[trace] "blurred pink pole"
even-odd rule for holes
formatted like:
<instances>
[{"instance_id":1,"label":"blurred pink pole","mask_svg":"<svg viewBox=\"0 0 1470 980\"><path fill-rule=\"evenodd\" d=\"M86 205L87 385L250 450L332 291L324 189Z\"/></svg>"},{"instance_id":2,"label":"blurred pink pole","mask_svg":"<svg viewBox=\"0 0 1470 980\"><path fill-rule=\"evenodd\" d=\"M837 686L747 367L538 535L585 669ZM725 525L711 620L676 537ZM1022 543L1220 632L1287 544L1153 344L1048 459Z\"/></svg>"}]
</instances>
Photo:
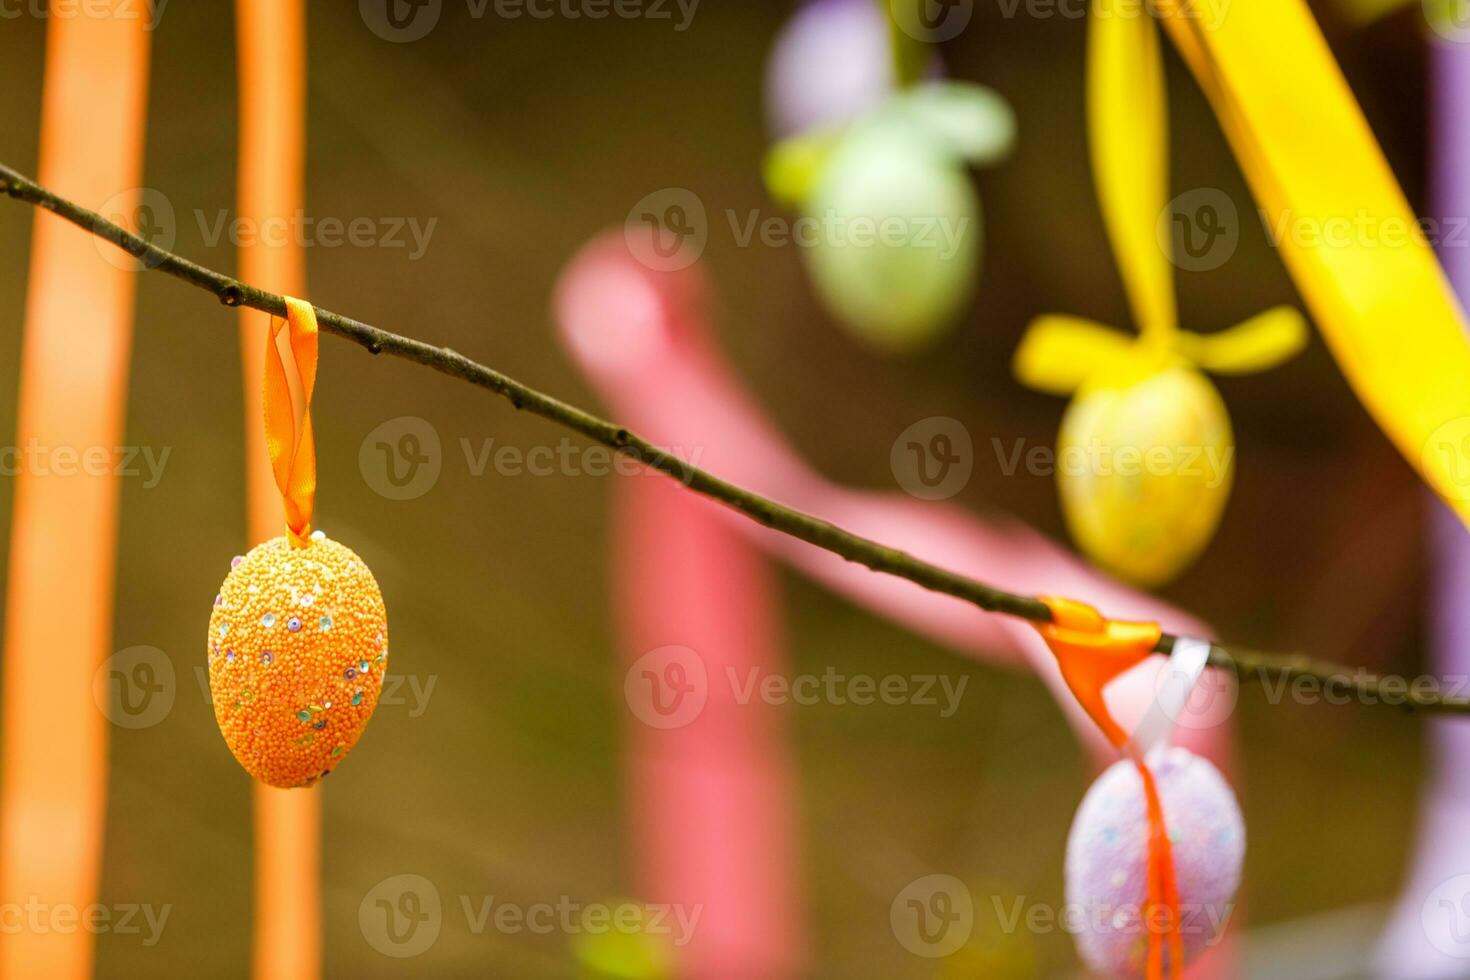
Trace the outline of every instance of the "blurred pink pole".
<instances>
[{"instance_id":1,"label":"blurred pink pole","mask_svg":"<svg viewBox=\"0 0 1470 980\"><path fill-rule=\"evenodd\" d=\"M661 718L646 700L631 715L628 756L641 887L651 901L677 903L700 915L691 943L678 953L679 976L707 980L759 977L775 980L803 975L801 905L798 895L797 815L781 713L756 698L740 704L726 675L786 673L777 634L779 617L768 562L718 515L716 506L664 480L635 478L618 486L613 510L616 536L613 565L624 652L637 696L660 698L675 711L684 706L667 698L691 698L684 715ZM664 672L675 661L695 688L684 693L662 689ZM678 643L673 661L651 652Z\"/></svg>"},{"instance_id":2,"label":"blurred pink pole","mask_svg":"<svg viewBox=\"0 0 1470 980\"><path fill-rule=\"evenodd\" d=\"M955 570L1015 591L1067 595L1092 603L1110 616L1157 619L1170 631L1209 636L1206 626L1157 600L1113 583L1043 536L1015 521L980 519L952 505L920 501L900 494L850 490L830 483L810 469L784 441L714 350L703 318L703 282L697 269L655 273L634 260L621 233L594 240L572 263L559 284L556 307L564 343L621 423L693 463L781 502ZM703 506L745 539L856 602L938 642L977 658L1031 668L1050 686L1068 718L1099 764L1116 756L1066 690L1053 657L1027 623L987 614L968 604L868 570L760 526L719 506ZM1210 713L1193 717L1175 740L1231 771L1228 717L1234 700L1221 697ZM1131 725L1150 704L1159 657L1116 683L1109 697L1120 723ZM1191 973L1197 978L1229 976L1232 957L1226 942ZM649 815L672 840L690 832L680 812L673 810ZM646 653L649 640L677 644L677 639L636 636L632 648ZM648 493L641 483L627 493Z\"/></svg>"},{"instance_id":3,"label":"blurred pink pole","mask_svg":"<svg viewBox=\"0 0 1470 980\"><path fill-rule=\"evenodd\" d=\"M1470 724L1458 719L1440 719L1429 722L1434 766L1426 789L1410 883L1402 894L1380 950L1382 974L1388 980L1432 980L1470 975L1470 876L1457 883L1453 879L1470 875L1470 736ZM1439 39L1431 42L1430 103L1434 208L1446 236L1439 248L1440 259L1463 302L1470 298L1470 252L1456 230L1470 212L1470 45ZM1431 670L1453 681L1470 675L1470 531L1441 503L1433 499L1429 533L1433 564Z\"/></svg>"}]
</instances>

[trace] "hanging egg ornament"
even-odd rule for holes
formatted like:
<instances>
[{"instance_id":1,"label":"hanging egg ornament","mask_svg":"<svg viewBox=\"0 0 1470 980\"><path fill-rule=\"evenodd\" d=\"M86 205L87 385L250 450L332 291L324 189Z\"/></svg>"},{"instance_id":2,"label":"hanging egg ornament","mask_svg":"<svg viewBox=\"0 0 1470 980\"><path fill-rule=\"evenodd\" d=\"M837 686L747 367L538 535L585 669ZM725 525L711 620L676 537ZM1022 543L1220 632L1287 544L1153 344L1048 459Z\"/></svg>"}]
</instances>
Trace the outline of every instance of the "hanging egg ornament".
<instances>
[{"instance_id":1,"label":"hanging egg ornament","mask_svg":"<svg viewBox=\"0 0 1470 980\"><path fill-rule=\"evenodd\" d=\"M1091 375L1077 392L1062 420L1057 447L1056 469L1064 517L1074 540L1094 563L1127 580L1148 588L1167 582L1192 562L1208 544L1223 513L1233 481L1234 443L1227 410L1214 385L1197 369L1182 359L1139 347Z\"/></svg>"},{"instance_id":2,"label":"hanging egg ornament","mask_svg":"<svg viewBox=\"0 0 1470 980\"><path fill-rule=\"evenodd\" d=\"M284 535L263 543L235 561L220 590L209 625L208 648L209 680L216 720L233 755L251 775L275 787L307 787L334 769L357 744L378 702L388 655L386 612L380 590L370 570L353 551L315 531L306 547L294 547Z\"/></svg>"},{"instance_id":3,"label":"hanging egg ornament","mask_svg":"<svg viewBox=\"0 0 1470 980\"><path fill-rule=\"evenodd\" d=\"M1015 139L1015 116L1000 95L982 86L967 83L932 81L904 89L845 125L826 124L780 142L768 154L765 169L767 187L777 200L802 212L792 229L792 242L799 247L818 299L834 319L868 346L888 352L906 352L927 346L953 325L973 294L978 276L983 236L980 202L965 167L993 163L1006 155Z\"/></svg>"},{"instance_id":4,"label":"hanging egg ornament","mask_svg":"<svg viewBox=\"0 0 1470 980\"><path fill-rule=\"evenodd\" d=\"M1090 969L1107 977L1144 978L1151 928L1147 920L1148 824L1143 783L1134 761L1124 759L1107 769L1088 790L1077 813L1068 838L1065 864L1067 905L1077 913L1067 917L1081 957ZM1232 913L1242 870L1246 841L1243 818L1234 793L1214 765L1180 747L1158 750L1149 757L1172 849L1185 966L1217 942Z\"/></svg>"},{"instance_id":5,"label":"hanging egg ornament","mask_svg":"<svg viewBox=\"0 0 1470 980\"><path fill-rule=\"evenodd\" d=\"M314 308L304 300L285 296L286 318L272 317L266 334L263 422L273 478L281 495L288 534L262 543L233 562L215 601L206 640L210 682L215 719L233 755L252 776L273 787L308 787L331 772L358 742L378 701L388 654L386 612L380 589L369 569L352 550L311 529L317 481L310 407L317 375L318 325ZM300 403L293 397L279 336L288 327L289 357L300 384Z\"/></svg>"},{"instance_id":6,"label":"hanging egg ornament","mask_svg":"<svg viewBox=\"0 0 1470 980\"><path fill-rule=\"evenodd\" d=\"M829 312L859 340L884 351L905 351L927 346L949 326L972 296L980 262L982 231L979 199L966 172L901 121L884 119L867 124L847 136L831 157L804 208L810 240L802 251L816 291Z\"/></svg>"}]
</instances>

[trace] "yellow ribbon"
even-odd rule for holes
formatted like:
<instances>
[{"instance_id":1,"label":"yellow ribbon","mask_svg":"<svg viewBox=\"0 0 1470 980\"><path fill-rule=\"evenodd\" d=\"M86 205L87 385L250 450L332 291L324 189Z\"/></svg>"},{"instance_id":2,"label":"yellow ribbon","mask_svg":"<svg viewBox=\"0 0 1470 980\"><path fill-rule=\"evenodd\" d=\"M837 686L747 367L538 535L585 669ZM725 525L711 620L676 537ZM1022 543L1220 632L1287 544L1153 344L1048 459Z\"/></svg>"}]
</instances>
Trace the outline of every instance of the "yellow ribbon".
<instances>
[{"instance_id":1,"label":"yellow ribbon","mask_svg":"<svg viewBox=\"0 0 1470 980\"><path fill-rule=\"evenodd\" d=\"M1159 220L1169 204L1167 97L1157 27L1140 0L1095 0L1089 24L1087 56L1087 106L1090 156L1102 214L1134 318L1146 346L1175 353L1207 370L1227 374L1249 373L1272 367L1297 353L1306 342L1306 325L1299 312L1287 306L1272 308L1228 329L1206 335L1179 330L1169 239L1160 237ZM1039 317L1029 326L1013 364L1019 380L1031 387L1057 394L1073 393L1086 378L1136 347L1135 340L1115 329L1081 318L1055 314Z\"/></svg>"},{"instance_id":2,"label":"yellow ribbon","mask_svg":"<svg viewBox=\"0 0 1470 980\"><path fill-rule=\"evenodd\" d=\"M1159 15L1212 104L1269 225L1282 231L1277 246L1347 379L1380 426L1425 480L1470 524L1470 483L1456 471L1470 456L1470 347L1465 338L1462 311L1426 240L1414 233L1417 221L1305 2L1296 0L1159 0ZM1356 229L1344 242L1322 232L1333 227Z\"/></svg>"},{"instance_id":3,"label":"yellow ribbon","mask_svg":"<svg viewBox=\"0 0 1470 980\"><path fill-rule=\"evenodd\" d=\"M263 411L266 441L275 481L283 499L289 536L294 547L306 547L311 528L316 482L314 447L310 410L316 375L318 348L318 325L313 307L305 301L286 296L287 319L272 317L266 344ZM286 367L276 340L283 326L289 326L289 344L302 387L302 404L299 415L293 407Z\"/></svg>"}]
</instances>

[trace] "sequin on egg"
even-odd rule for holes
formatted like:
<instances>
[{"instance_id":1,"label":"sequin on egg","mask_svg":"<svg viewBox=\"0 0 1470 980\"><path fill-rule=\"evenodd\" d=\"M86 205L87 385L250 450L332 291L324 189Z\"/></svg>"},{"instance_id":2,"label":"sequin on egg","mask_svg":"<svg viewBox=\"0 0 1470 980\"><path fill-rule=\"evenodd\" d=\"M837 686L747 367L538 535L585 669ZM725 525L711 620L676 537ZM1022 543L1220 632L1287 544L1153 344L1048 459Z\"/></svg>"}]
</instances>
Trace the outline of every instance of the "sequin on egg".
<instances>
[{"instance_id":1,"label":"sequin on egg","mask_svg":"<svg viewBox=\"0 0 1470 980\"><path fill-rule=\"evenodd\" d=\"M260 656L260 659L263 664L268 664L272 663L274 658L272 651L263 651Z\"/></svg>"},{"instance_id":2,"label":"sequin on egg","mask_svg":"<svg viewBox=\"0 0 1470 980\"><path fill-rule=\"evenodd\" d=\"M303 722L309 722L312 716L310 710L303 709L298 711L296 715L297 719Z\"/></svg>"},{"instance_id":3,"label":"sequin on egg","mask_svg":"<svg viewBox=\"0 0 1470 980\"><path fill-rule=\"evenodd\" d=\"M266 628L270 628L274 626L277 618L274 613L267 613L261 617L261 625Z\"/></svg>"},{"instance_id":4,"label":"sequin on egg","mask_svg":"<svg viewBox=\"0 0 1470 980\"><path fill-rule=\"evenodd\" d=\"M333 625L332 617L328 616L322 616L319 622L319 627L322 632L330 631Z\"/></svg>"},{"instance_id":5,"label":"sequin on egg","mask_svg":"<svg viewBox=\"0 0 1470 980\"><path fill-rule=\"evenodd\" d=\"M297 632L303 627L300 619L296 617L291 617L287 622L287 629L292 632Z\"/></svg>"},{"instance_id":6,"label":"sequin on egg","mask_svg":"<svg viewBox=\"0 0 1470 980\"><path fill-rule=\"evenodd\" d=\"M353 668L349 667L344 672L344 678L348 680L354 679L357 675L357 671Z\"/></svg>"}]
</instances>

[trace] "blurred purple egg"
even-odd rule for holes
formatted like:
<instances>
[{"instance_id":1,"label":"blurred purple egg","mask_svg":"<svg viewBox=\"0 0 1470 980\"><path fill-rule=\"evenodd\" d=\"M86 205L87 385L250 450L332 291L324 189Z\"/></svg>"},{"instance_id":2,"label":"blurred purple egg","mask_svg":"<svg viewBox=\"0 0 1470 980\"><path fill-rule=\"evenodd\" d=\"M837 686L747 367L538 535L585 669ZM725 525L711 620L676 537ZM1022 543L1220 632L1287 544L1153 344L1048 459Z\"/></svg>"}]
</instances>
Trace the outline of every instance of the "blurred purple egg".
<instances>
[{"instance_id":1,"label":"blurred purple egg","mask_svg":"<svg viewBox=\"0 0 1470 980\"><path fill-rule=\"evenodd\" d=\"M1147 963L1147 851L1148 827L1142 781L1133 761L1123 760L1108 768L1086 793L1069 834L1066 857L1067 924L1075 936L1079 953L1090 969L1107 976L1142 978ZM1244 821L1233 791L1213 764L1178 747L1155 752L1148 760L1156 780L1173 850L1180 905L1181 929L1187 963L1218 940L1234 908L1234 897L1240 882L1245 846Z\"/></svg>"},{"instance_id":2,"label":"blurred purple egg","mask_svg":"<svg viewBox=\"0 0 1470 980\"><path fill-rule=\"evenodd\" d=\"M804 5L784 26L773 47L767 67L766 82L768 121L774 137L783 137L816 127L846 122L880 103L895 86L888 25L881 7L872 0L815 0Z\"/></svg>"}]
</instances>

